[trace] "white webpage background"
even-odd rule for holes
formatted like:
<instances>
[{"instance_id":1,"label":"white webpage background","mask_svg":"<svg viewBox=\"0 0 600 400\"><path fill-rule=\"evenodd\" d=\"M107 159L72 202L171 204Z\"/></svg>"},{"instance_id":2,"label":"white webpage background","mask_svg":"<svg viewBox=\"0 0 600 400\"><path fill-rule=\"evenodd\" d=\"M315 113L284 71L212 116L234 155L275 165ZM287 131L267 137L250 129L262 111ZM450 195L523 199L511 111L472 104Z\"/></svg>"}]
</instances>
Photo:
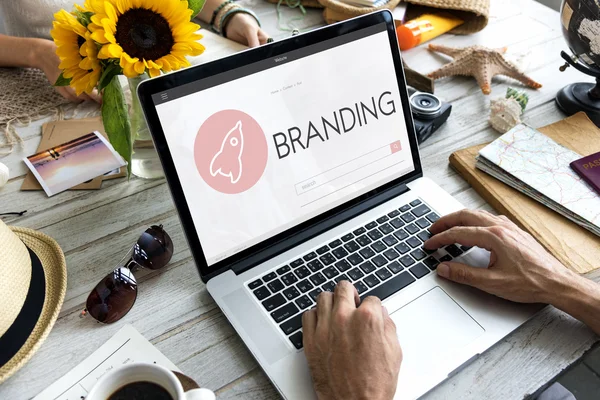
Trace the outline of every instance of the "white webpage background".
<instances>
[{"instance_id":1,"label":"white webpage background","mask_svg":"<svg viewBox=\"0 0 600 400\"><path fill-rule=\"evenodd\" d=\"M159 105L157 110L168 144L208 265L217 262L394 179L414 170L391 51L387 32L382 32L307 57ZM261 126L266 136L269 157L263 176L255 186L244 192L235 195L218 193L205 183L198 173L194 160L194 144L199 127L210 115L225 109L236 109L251 115ZM331 121L333 112L361 101L371 108L373 95L377 104L380 95L387 91L392 93L383 99L394 101L396 112L389 116L379 115L379 119L370 118L368 124L341 135L333 132L329 140L311 139L310 148L279 160L272 136L278 132L286 132L289 127L298 126L302 131L305 140L309 120L319 126L322 116ZM295 184L397 140L401 142L402 150L379 163L379 167L396 165L306 205L307 199L297 195ZM382 103L384 111L388 111L390 106ZM280 89L296 85L286 90Z\"/></svg>"}]
</instances>

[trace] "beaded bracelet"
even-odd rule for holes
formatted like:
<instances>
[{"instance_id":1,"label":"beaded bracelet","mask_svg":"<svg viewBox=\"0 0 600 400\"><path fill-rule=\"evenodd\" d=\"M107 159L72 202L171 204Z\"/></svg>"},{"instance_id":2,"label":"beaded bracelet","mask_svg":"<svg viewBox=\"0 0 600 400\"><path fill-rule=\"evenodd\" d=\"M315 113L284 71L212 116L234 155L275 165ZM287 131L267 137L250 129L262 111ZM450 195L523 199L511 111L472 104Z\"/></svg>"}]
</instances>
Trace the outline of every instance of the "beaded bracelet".
<instances>
[{"instance_id":1,"label":"beaded bracelet","mask_svg":"<svg viewBox=\"0 0 600 400\"><path fill-rule=\"evenodd\" d=\"M259 27L261 27L261 25L260 21L255 13L251 10L240 7L236 7L228 11L221 17L221 21L220 25L222 33L222 34L225 38L226 36L224 29L229 19L238 13L243 13L252 16L256 21Z\"/></svg>"},{"instance_id":2,"label":"beaded bracelet","mask_svg":"<svg viewBox=\"0 0 600 400\"><path fill-rule=\"evenodd\" d=\"M222 8L217 14L215 22L213 26L212 27L213 31L219 34L222 34L222 30L223 26L222 24L224 21L222 17L227 13L232 10L241 8L242 7L237 4L233 3L230 3Z\"/></svg>"},{"instance_id":3,"label":"beaded bracelet","mask_svg":"<svg viewBox=\"0 0 600 400\"><path fill-rule=\"evenodd\" d=\"M222 8L231 3L233 3L234 0L226 0L217 7L213 12L213 14L210 22L210 26L214 28L214 24L216 20L217 15Z\"/></svg>"}]
</instances>

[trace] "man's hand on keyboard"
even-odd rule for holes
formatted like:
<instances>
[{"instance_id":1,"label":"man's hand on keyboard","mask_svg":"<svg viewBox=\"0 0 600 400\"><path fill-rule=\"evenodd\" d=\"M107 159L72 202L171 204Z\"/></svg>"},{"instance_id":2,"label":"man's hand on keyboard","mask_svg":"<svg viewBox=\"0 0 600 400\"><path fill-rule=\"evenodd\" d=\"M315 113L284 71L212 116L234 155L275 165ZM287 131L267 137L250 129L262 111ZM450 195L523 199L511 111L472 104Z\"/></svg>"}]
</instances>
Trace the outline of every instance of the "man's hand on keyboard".
<instances>
[{"instance_id":1,"label":"man's hand on keyboard","mask_svg":"<svg viewBox=\"0 0 600 400\"><path fill-rule=\"evenodd\" d=\"M512 301L527 303L550 303L563 283L572 279L575 274L566 269L560 262L546 251L532 236L522 230L504 216L496 216L484 211L463 210L443 217L429 228L434 236L425 243L425 249L434 249L456 243L466 246L475 246L486 249L491 252L489 268L475 268L456 262L447 262L440 264L437 268L438 275L456 282L476 287L487 292Z\"/></svg>"},{"instance_id":2,"label":"man's hand on keyboard","mask_svg":"<svg viewBox=\"0 0 600 400\"><path fill-rule=\"evenodd\" d=\"M336 287L334 293L324 292L319 295L316 308L305 312L303 316L304 349L310 369L316 393L320 399L359 399L388 400L393 398L395 392L402 358L402 353L396 332L396 327L378 298L374 297L367 297L360 303L358 294L353 285L346 281L341 281Z\"/></svg>"}]
</instances>

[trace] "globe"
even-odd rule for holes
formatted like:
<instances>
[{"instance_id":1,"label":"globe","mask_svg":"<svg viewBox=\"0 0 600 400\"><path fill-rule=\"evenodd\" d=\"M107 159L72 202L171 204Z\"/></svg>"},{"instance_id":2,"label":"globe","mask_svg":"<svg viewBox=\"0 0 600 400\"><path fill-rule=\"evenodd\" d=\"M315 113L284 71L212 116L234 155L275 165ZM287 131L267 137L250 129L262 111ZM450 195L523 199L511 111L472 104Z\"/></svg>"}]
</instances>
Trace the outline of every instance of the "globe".
<instances>
[{"instance_id":1,"label":"globe","mask_svg":"<svg viewBox=\"0 0 600 400\"><path fill-rule=\"evenodd\" d=\"M563 0L560 17L563 34L568 45L573 54L578 57L581 61L590 66L596 65L600 67L600 2L593 0Z\"/></svg>"},{"instance_id":2,"label":"globe","mask_svg":"<svg viewBox=\"0 0 600 400\"><path fill-rule=\"evenodd\" d=\"M582 111L600 128L600 0L563 0L561 6L560 21L563 34L572 55L562 51L561 56L567 63L560 68L561 72L571 66L583 73L596 78L596 83L580 82L567 85L558 92L555 100L559 108L569 115Z\"/></svg>"}]
</instances>

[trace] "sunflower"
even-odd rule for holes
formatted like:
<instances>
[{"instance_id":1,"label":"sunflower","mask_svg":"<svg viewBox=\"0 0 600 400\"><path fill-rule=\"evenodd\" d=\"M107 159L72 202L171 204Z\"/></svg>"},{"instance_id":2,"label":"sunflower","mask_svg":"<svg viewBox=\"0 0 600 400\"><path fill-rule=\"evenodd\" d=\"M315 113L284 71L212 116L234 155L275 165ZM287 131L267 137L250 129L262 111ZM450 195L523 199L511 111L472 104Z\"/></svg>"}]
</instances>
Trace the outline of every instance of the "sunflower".
<instances>
[{"instance_id":1,"label":"sunflower","mask_svg":"<svg viewBox=\"0 0 600 400\"><path fill-rule=\"evenodd\" d=\"M86 0L84 7L94 13L88 28L92 33L91 38L102 46L97 57L101 59L117 58L126 77L135 77L147 71L151 77L159 75L161 70L166 72L190 65L186 55L197 56L204 51L204 47L196 41L203 37L195 33L200 27L190 21L192 12L188 7L187 1L173 0Z\"/></svg>"},{"instance_id":2,"label":"sunflower","mask_svg":"<svg viewBox=\"0 0 600 400\"><path fill-rule=\"evenodd\" d=\"M63 72L63 77L70 80L70 86L73 87L78 95L84 92L91 93L97 84L101 74L101 65L97 58L97 48L91 37L89 31L79 22L75 16L65 10L61 10L54 15L55 19L53 23L53 28L50 33L57 47L56 53L61 62L59 67Z\"/></svg>"}]
</instances>

